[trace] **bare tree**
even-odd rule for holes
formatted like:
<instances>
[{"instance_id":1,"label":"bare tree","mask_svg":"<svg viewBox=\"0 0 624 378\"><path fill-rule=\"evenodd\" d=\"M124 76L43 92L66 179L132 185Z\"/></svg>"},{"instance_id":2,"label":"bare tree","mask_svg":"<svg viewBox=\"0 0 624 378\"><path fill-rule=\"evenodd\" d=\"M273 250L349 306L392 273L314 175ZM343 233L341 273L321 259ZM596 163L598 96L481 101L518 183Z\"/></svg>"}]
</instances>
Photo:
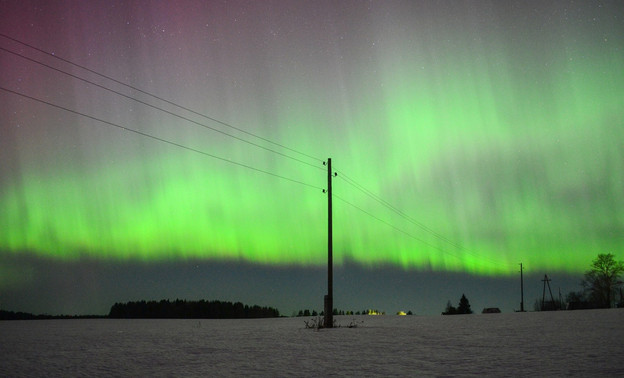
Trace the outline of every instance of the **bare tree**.
<instances>
[{"instance_id":1,"label":"bare tree","mask_svg":"<svg viewBox=\"0 0 624 378\"><path fill-rule=\"evenodd\" d=\"M612 307L612 303L614 302L615 294L622 283L618 278L624 271L624 263L621 261L616 261L613 254L600 254L593 261L590 270L586 271L582 283L591 301L595 302L599 307L606 308Z\"/></svg>"}]
</instances>

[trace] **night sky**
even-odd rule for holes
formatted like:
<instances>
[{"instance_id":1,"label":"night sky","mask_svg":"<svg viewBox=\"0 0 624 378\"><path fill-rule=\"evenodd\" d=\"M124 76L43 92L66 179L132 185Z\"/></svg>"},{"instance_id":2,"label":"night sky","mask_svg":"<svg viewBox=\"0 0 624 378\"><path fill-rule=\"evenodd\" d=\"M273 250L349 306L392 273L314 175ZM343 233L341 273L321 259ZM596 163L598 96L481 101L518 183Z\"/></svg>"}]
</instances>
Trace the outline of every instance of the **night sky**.
<instances>
[{"instance_id":1,"label":"night sky","mask_svg":"<svg viewBox=\"0 0 624 378\"><path fill-rule=\"evenodd\" d=\"M520 308L519 262L525 265L525 308L542 295L542 276L549 274L555 295L579 289L582 275L598 252L624 256L624 3L620 1L467 1L161 1L0 1L0 308L18 311L77 314L107 313L113 302L146 299L219 299L278 307L286 316L301 308L322 309L326 285L327 241L327 157L333 160L335 307L346 309L412 310L416 314L438 313L465 293L476 311L496 305L506 312Z\"/></svg>"}]
</instances>

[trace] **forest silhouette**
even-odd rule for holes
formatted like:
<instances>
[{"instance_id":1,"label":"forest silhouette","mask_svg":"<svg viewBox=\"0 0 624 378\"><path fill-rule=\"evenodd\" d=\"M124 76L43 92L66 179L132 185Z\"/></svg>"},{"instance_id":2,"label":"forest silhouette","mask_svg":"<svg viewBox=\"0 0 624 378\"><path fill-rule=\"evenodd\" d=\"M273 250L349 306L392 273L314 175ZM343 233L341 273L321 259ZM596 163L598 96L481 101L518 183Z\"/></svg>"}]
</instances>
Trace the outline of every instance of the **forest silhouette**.
<instances>
[{"instance_id":1,"label":"forest silhouette","mask_svg":"<svg viewBox=\"0 0 624 378\"><path fill-rule=\"evenodd\" d=\"M220 319L262 318L279 317L280 315L277 309L270 307L263 307L256 305L251 306L238 302L233 303L225 301L207 301L203 300L195 301L190 301L177 299L174 301L165 300L157 301L141 301L122 303L115 303L111 308L109 314L109 318L193 318Z\"/></svg>"},{"instance_id":2,"label":"forest silhouette","mask_svg":"<svg viewBox=\"0 0 624 378\"><path fill-rule=\"evenodd\" d=\"M215 300L211 301L202 300L196 301L190 301L177 299L173 301L163 299L159 301L138 301L123 303L115 303L111 308L108 315L60 315L38 314L0 310L0 320L37 320L60 319L96 318L160 319L234 319L279 317L280 313L277 309L270 307L263 307L256 305L249 306L239 302L233 302Z\"/></svg>"}]
</instances>

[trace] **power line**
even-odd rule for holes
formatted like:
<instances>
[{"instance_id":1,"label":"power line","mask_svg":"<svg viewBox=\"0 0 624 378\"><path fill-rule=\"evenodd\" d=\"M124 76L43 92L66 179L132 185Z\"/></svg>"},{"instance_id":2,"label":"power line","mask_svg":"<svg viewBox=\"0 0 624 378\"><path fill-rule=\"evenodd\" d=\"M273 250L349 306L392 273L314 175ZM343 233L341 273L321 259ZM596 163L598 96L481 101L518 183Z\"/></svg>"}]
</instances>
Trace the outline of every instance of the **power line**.
<instances>
[{"instance_id":1,"label":"power line","mask_svg":"<svg viewBox=\"0 0 624 378\"><path fill-rule=\"evenodd\" d=\"M484 259L468 249L459 244L436 232L430 228L406 214L402 211L383 199L364 187L348 177L343 171L336 171L339 173L337 177L343 178L345 182L354 187L408 221L422 229L424 231L460 250L476 258ZM406 234L422 242L422 240L414 237L406 232L397 228L382 220L381 221L387 224L401 232ZM486 258L485 259L497 265L502 263ZM433 247L443 252L448 253L448 251L435 247ZM361 209L358 210L369 213ZM379 220L380 218L374 217ZM509 265L506 262L505 265Z\"/></svg>"},{"instance_id":2,"label":"power line","mask_svg":"<svg viewBox=\"0 0 624 378\"><path fill-rule=\"evenodd\" d=\"M266 147L241 138L204 124L198 122L191 119L156 106L101 85L73 74L20 54L4 48L0 47L1 50L17 56L21 58L43 66L55 71L59 72L97 87L131 100L173 116L177 117L186 121L222 134L265 150L315 168L322 170L322 168L318 166L293 157Z\"/></svg>"},{"instance_id":3,"label":"power line","mask_svg":"<svg viewBox=\"0 0 624 378\"><path fill-rule=\"evenodd\" d=\"M5 88L0 86L0 89L13 94L41 103L90 119L145 137L164 143L190 151L219 160L255 171L305 186L320 190L323 190L323 188L300 181L257 168L225 158L215 155L162 138L114 123L67 108L47 101Z\"/></svg>"},{"instance_id":4,"label":"power line","mask_svg":"<svg viewBox=\"0 0 624 378\"><path fill-rule=\"evenodd\" d=\"M422 239L415 236L404 230L399 228L388 222L382 219L344 199L334 194L337 199L353 207L363 213L382 223L383 223L399 232L400 232L411 238L416 240L424 244L441 252L449 254L456 258L461 259L462 258L449 252Z\"/></svg>"},{"instance_id":5,"label":"power line","mask_svg":"<svg viewBox=\"0 0 624 378\"><path fill-rule=\"evenodd\" d=\"M98 72L64 58L63 58L27 43L0 32L0 36L28 47L32 49L74 66L124 86L174 106L222 125L235 130L264 141L271 144L317 161L321 161L323 160L318 158L297 150L244 130L222 121L204 114L200 113L189 108L178 104L151 93Z\"/></svg>"},{"instance_id":6,"label":"power line","mask_svg":"<svg viewBox=\"0 0 624 378\"><path fill-rule=\"evenodd\" d=\"M348 176L341 171L339 171L339 177L343 178L346 183L354 187L381 204L397 214L420 228L425 231L433 235L437 238L446 242L458 249L465 249L464 247L431 229L422 223L414 219L402 211L364 187L348 177Z\"/></svg>"},{"instance_id":7,"label":"power line","mask_svg":"<svg viewBox=\"0 0 624 378\"><path fill-rule=\"evenodd\" d=\"M430 243L420 238L419 238L404 230L399 228L392 224L382 219L344 199L334 194L334 197L347 204L353 207L363 213L403 234L426 245L439 251L443 253L454 257L460 260L464 260L461 257L444 249ZM501 263L488 258L483 258L473 255L475 257L480 258L489 262L494 265L501 265Z\"/></svg>"}]
</instances>

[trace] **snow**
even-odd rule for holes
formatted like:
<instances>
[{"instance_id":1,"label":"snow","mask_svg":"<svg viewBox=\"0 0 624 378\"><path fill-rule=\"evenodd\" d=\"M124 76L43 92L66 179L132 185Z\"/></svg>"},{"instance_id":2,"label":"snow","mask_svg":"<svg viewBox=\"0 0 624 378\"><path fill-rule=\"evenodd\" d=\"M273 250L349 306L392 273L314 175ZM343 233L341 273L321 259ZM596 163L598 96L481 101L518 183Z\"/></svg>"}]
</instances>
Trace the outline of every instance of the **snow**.
<instances>
[{"instance_id":1,"label":"snow","mask_svg":"<svg viewBox=\"0 0 624 378\"><path fill-rule=\"evenodd\" d=\"M624 309L556 312L485 314L445 316L336 316L341 328L314 330L304 328L304 318L290 318L235 320L124 320L102 319L13 321L0 321L0 377L37 376L274 376L384 376L407 375L430 376L466 376L475 375L498 376L624 376L624 326ZM354 320L360 322L357 328L345 328Z\"/></svg>"}]
</instances>

